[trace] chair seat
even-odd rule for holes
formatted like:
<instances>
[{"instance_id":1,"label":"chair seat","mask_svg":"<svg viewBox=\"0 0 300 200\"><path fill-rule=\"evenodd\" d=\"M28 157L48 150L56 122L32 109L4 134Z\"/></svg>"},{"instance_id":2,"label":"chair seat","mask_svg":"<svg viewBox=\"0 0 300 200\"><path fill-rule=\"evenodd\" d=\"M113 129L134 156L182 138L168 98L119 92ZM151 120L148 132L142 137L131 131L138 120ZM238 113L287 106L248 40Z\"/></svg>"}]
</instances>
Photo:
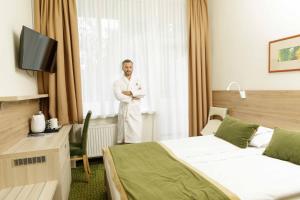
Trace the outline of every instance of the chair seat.
<instances>
[{"instance_id":1,"label":"chair seat","mask_svg":"<svg viewBox=\"0 0 300 200\"><path fill-rule=\"evenodd\" d=\"M81 143L70 143L70 148L71 146L76 147L80 147L81 149L82 145Z\"/></svg>"},{"instance_id":2,"label":"chair seat","mask_svg":"<svg viewBox=\"0 0 300 200\"><path fill-rule=\"evenodd\" d=\"M80 143L79 144L77 143L71 143L70 146L70 154L71 158L73 156L82 156L83 154L83 149Z\"/></svg>"}]
</instances>

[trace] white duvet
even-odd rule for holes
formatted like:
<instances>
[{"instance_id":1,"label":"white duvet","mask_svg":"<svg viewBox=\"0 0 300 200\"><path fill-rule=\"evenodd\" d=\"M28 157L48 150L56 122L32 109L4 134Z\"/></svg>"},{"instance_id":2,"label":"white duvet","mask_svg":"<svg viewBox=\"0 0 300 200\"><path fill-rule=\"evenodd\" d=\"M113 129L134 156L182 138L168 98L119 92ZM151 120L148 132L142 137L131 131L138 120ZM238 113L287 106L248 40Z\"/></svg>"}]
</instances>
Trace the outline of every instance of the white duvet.
<instances>
[{"instance_id":1,"label":"white duvet","mask_svg":"<svg viewBox=\"0 0 300 200\"><path fill-rule=\"evenodd\" d=\"M166 145L177 157L188 163L222 185L235 194L242 200L258 200L281 199L288 199L292 197L294 199L300 199L300 166L284 161L267 157L262 155L264 149L252 148L241 149L214 136L202 136L175 140L162 141L161 143Z\"/></svg>"}]
</instances>

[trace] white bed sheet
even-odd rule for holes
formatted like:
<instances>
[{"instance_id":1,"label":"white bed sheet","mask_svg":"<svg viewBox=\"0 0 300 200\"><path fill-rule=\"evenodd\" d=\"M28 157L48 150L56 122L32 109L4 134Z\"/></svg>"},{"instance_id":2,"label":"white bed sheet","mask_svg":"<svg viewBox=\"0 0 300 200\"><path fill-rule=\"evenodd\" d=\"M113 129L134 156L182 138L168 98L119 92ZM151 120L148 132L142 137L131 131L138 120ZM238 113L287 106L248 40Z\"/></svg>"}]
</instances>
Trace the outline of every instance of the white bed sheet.
<instances>
[{"instance_id":1,"label":"white bed sheet","mask_svg":"<svg viewBox=\"0 0 300 200\"><path fill-rule=\"evenodd\" d=\"M298 196L300 199L300 166L284 161L267 157L262 155L264 148L252 148L254 147L243 149L237 148L233 145L213 136L203 136L196 138L188 138L184 140L173 140L160 142L167 146L170 150L174 152L177 157L180 158L222 185L235 194L242 200L260 200L285 199L291 196ZM201 155L201 154L211 149L211 154ZM213 146L214 143L219 146ZM205 150L202 148L208 148Z\"/></svg>"},{"instance_id":2,"label":"white bed sheet","mask_svg":"<svg viewBox=\"0 0 300 200\"><path fill-rule=\"evenodd\" d=\"M188 163L195 168L202 172L234 193L242 200L261 200L282 199L286 199L291 196L295 199L300 199L300 166L287 162L267 157L262 155L264 149L251 147L245 149L241 149L212 135L207 136L195 137L174 140L162 141L161 143L168 147L178 158ZM108 180L113 198L115 200L119 199L119 194L115 187L112 180ZM111 179L108 167L106 168L108 179Z\"/></svg>"}]
</instances>

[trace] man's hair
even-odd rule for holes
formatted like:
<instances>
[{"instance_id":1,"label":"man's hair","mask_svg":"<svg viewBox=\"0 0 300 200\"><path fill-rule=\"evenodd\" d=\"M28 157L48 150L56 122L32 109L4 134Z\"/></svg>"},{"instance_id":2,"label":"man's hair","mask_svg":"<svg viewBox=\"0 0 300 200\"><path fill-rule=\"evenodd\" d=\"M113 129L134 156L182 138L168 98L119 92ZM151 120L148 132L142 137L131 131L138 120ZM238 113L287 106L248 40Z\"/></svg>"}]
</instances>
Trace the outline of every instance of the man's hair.
<instances>
[{"instance_id":1,"label":"man's hair","mask_svg":"<svg viewBox=\"0 0 300 200\"><path fill-rule=\"evenodd\" d=\"M132 63L133 65L133 63L130 59L126 59L122 61L122 66L126 63Z\"/></svg>"}]
</instances>

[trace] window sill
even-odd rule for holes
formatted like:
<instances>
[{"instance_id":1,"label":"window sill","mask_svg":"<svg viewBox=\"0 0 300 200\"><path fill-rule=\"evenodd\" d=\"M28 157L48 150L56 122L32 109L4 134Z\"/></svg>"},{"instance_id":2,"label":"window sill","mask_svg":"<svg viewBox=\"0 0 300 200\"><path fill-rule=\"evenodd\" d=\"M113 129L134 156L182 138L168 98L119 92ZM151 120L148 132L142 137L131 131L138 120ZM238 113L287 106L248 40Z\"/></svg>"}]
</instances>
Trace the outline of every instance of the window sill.
<instances>
[{"instance_id":1,"label":"window sill","mask_svg":"<svg viewBox=\"0 0 300 200\"><path fill-rule=\"evenodd\" d=\"M118 114L112 114L110 115L99 115L93 116L92 120L93 119L100 119L113 118L118 116ZM156 112L154 111L142 111L142 115L155 115Z\"/></svg>"}]
</instances>

